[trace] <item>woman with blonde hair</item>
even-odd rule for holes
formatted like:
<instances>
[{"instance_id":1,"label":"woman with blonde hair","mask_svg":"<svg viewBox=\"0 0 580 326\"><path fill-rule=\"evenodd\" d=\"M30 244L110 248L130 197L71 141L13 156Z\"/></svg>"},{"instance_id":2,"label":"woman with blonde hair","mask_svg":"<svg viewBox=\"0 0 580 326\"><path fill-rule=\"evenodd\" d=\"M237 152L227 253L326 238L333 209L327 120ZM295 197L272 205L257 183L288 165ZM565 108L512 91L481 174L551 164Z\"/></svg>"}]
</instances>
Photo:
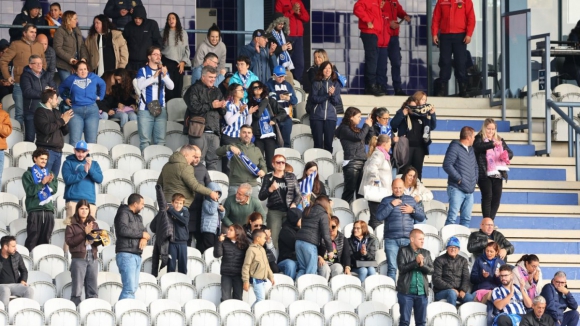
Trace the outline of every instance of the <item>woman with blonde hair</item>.
<instances>
[{"instance_id":1,"label":"woman with blonde hair","mask_svg":"<svg viewBox=\"0 0 580 326\"><path fill-rule=\"evenodd\" d=\"M510 161L513 157L513 153L502 138L497 133L497 123L491 118L487 118L484 122L481 130L475 137L473 147L477 160L479 171L478 183L481 193L481 204L483 217L495 218L500 205L503 183L504 178L507 182Z\"/></svg>"},{"instance_id":2,"label":"woman with blonde hair","mask_svg":"<svg viewBox=\"0 0 580 326\"><path fill-rule=\"evenodd\" d=\"M89 55L80 29L78 26L78 18L76 12L72 11L65 11L62 17L62 24L56 31L54 35L53 45L56 55L56 65L61 82L64 82L69 75L75 71L76 64L80 61L87 62Z\"/></svg>"},{"instance_id":3,"label":"woman with blonde hair","mask_svg":"<svg viewBox=\"0 0 580 326\"><path fill-rule=\"evenodd\" d=\"M369 150L368 159L364 166L362 180L359 188L358 193L363 196L365 195L365 186L376 186L386 189L383 198L391 195L392 174L389 151L391 148L391 141L390 136L386 134L381 135L372 137L369 143ZM374 230L383 223L375 219L376 211L380 203L372 200L368 200L369 209L370 215L369 224Z\"/></svg>"}]
</instances>

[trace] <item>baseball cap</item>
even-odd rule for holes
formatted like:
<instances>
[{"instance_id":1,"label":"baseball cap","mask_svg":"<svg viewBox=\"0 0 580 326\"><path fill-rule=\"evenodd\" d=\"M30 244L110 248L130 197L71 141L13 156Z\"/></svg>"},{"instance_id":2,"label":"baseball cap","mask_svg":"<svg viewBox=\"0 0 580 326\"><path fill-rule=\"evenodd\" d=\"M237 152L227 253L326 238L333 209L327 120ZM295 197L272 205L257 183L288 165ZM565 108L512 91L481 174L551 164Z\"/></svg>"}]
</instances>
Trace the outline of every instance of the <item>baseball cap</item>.
<instances>
[{"instance_id":1,"label":"baseball cap","mask_svg":"<svg viewBox=\"0 0 580 326\"><path fill-rule=\"evenodd\" d=\"M452 246L459 248L460 248L460 242L457 237L451 237L448 241L446 248Z\"/></svg>"},{"instance_id":2,"label":"baseball cap","mask_svg":"<svg viewBox=\"0 0 580 326\"><path fill-rule=\"evenodd\" d=\"M252 35L252 38L259 37L265 37L266 35L265 31L262 29L258 29L254 31Z\"/></svg>"},{"instance_id":3,"label":"baseball cap","mask_svg":"<svg viewBox=\"0 0 580 326\"><path fill-rule=\"evenodd\" d=\"M273 74L279 77L281 76L285 76L286 75L286 71L284 67L282 66L276 66L273 71Z\"/></svg>"},{"instance_id":4,"label":"baseball cap","mask_svg":"<svg viewBox=\"0 0 580 326\"><path fill-rule=\"evenodd\" d=\"M75 146L75 150L79 150L88 151L88 146L86 142L82 140L81 140L77 142Z\"/></svg>"}]
</instances>

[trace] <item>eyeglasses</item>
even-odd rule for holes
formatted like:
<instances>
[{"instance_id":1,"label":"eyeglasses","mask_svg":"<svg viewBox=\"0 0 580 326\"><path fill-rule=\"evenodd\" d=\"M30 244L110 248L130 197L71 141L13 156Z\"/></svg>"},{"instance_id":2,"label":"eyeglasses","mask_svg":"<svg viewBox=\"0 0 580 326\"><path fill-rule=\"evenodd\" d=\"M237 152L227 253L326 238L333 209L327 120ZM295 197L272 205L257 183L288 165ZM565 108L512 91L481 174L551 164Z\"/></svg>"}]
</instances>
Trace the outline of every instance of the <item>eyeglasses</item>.
<instances>
[{"instance_id":1,"label":"eyeglasses","mask_svg":"<svg viewBox=\"0 0 580 326\"><path fill-rule=\"evenodd\" d=\"M249 195L245 195L247 194L237 192L236 195L241 196L247 197Z\"/></svg>"},{"instance_id":2,"label":"eyeglasses","mask_svg":"<svg viewBox=\"0 0 580 326\"><path fill-rule=\"evenodd\" d=\"M286 164L286 162L284 161L275 161L275 164Z\"/></svg>"},{"instance_id":3,"label":"eyeglasses","mask_svg":"<svg viewBox=\"0 0 580 326\"><path fill-rule=\"evenodd\" d=\"M262 89L264 89L260 86L255 86L254 85L253 90Z\"/></svg>"},{"instance_id":4,"label":"eyeglasses","mask_svg":"<svg viewBox=\"0 0 580 326\"><path fill-rule=\"evenodd\" d=\"M554 281L555 284L565 284L568 282L564 281L560 282L561 281Z\"/></svg>"},{"instance_id":5,"label":"eyeglasses","mask_svg":"<svg viewBox=\"0 0 580 326\"><path fill-rule=\"evenodd\" d=\"M361 228L359 227L354 227L353 230L361 230Z\"/></svg>"},{"instance_id":6,"label":"eyeglasses","mask_svg":"<svg viewBox=\"0 0 580 326\"><path fill-rule=\"evenodd\" d=\"M262 226L262 224L253 224L251 225L253 228L257 228Z\"/></svg>"},{"instance_id":7,"label":"eyeglasses","mask_svg":"<svg viewBox=\"0 0 580 326\"><path fill-rule=\"evenodd\" d=\"M333 230L337 228L337 226L335 225L331 225L331 227Z\"/></svg>"},{"instance_id":8,"label":"eyeglasses","mask_svg":"<svg viewBox=\"0 0 580 326\"><path fill-rule=\"evenodd\" d=\"M503 274L505 275L500 274L499 277L502 278L506 278L512 275L510 274Z\"/></svg>"}]
</instances>

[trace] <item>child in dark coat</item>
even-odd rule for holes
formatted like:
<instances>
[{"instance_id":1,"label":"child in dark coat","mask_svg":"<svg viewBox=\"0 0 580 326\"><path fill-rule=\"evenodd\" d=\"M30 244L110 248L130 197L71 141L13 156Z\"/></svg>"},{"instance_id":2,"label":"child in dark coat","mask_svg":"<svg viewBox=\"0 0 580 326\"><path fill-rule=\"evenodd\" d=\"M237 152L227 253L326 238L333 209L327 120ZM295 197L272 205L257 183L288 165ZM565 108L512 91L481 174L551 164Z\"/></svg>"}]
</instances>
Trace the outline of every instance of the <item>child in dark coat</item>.
<instances>
[{"instance_id":1,"label":"child in dark coat","mask_svg":"<svg viewBox=\"0 0 580 326\"><path fill-rule=\"evenodd\" d=\"M184 208L185 196L179 193L177 193L172 196L172 205L167 212L169 218L173 221L174 229L174 234L173 241L170 242L169 247L169 252L170 258L167 271L170 272L176 272L176 264L180 273L187 274L187 243L189 236L188 226L189 220L189 212L187 208Z\"/></svg>"}]
</instances>

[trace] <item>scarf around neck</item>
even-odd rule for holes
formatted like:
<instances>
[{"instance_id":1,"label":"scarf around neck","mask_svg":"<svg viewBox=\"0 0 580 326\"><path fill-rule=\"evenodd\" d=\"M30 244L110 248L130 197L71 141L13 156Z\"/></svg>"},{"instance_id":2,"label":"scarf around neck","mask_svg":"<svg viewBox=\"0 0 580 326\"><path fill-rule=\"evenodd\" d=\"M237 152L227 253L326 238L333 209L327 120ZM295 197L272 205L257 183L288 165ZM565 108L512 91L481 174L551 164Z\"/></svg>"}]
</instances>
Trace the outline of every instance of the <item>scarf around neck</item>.
<instances>
[{"instance_id":1,"label":"scarf around neck","mask_svg":"<svg viewBox=\"0 0 580 326\"><path fill-rule=\"evenodd\" d=\"M53 190L49 186L48 184L45 184L38 193L39 201L40 199L39 205L45 205L52 202L52 194ZM34 164L31 169L33 180L36 184L41 184L43 178L49 175L49 173L46 168L40 168L38 165Z\"/></svg>"},{"instance_id":2,"label":"scarf around neck","mask_svg":"<svg viewBox=\"0 0 580 326\"><path fill-rule=\"evenodd\" d=\"M376 149L383 153L386 161L390 162L390 156L388 150L385 149L381 146L377 146Z\"/></svg>"}]
</instances>

